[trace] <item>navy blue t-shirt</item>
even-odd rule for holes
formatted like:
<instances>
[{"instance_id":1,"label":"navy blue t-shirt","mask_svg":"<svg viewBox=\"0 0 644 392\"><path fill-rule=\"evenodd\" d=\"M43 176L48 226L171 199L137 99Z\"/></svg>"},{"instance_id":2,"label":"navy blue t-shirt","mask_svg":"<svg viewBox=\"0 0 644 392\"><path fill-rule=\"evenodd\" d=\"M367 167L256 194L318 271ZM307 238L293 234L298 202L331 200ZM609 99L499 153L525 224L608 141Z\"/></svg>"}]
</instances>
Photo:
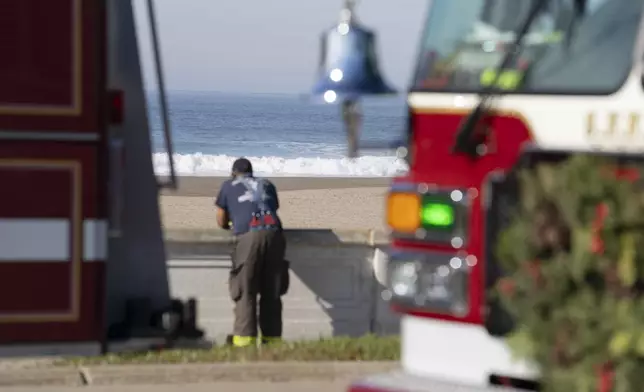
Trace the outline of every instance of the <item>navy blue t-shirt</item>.
<instances>
[{"instance_id":1,"label":"navy blue t-shirt","mask_svg":"<svg viewBox=\"0 0 644 392\"><path fill-rule=\"evenodd\" d=\"M233 225L233 232L237 235L249 232L253 214L260 210L260 202L258 198L263 199L263 206L266 211L270 212L277 222L277 226L281 228L281 223L278 217L277 212L279 205L277 191L274 185L268 180L251 177L239 177L225 181L222 185L216 200L215 205L226 211Z\"/></svg>"}]
</instances>

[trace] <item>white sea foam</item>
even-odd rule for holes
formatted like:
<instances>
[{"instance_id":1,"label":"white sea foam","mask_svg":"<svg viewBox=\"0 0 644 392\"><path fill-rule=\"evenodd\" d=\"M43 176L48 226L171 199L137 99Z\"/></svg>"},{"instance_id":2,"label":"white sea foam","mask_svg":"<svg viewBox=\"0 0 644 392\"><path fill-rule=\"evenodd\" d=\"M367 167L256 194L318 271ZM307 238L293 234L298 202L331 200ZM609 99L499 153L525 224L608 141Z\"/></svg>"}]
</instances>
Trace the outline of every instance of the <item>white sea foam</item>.
<instances>
[{"instance_id":1,"label":"white sea foam","mask_svg":"<svg viewBox=\"0 0 644 392\"><path fill-rule=\"evenodd\" d=\"M386 177L404 174L408 168L405 161L392 156L362 156L356 159L342 158L286 158L270 156L264 157L247 157L252 163L256 174L266 176L322 176L353 177ZM238 157L223 155L210 155L199 153L191 154L174 154L175 167L178 175L187 176L214 176L229 175L233 161ZM155 170L160 176L168 173L168 162L167 155L155 152L153 159Z\"/></svg>"}]
</instances>

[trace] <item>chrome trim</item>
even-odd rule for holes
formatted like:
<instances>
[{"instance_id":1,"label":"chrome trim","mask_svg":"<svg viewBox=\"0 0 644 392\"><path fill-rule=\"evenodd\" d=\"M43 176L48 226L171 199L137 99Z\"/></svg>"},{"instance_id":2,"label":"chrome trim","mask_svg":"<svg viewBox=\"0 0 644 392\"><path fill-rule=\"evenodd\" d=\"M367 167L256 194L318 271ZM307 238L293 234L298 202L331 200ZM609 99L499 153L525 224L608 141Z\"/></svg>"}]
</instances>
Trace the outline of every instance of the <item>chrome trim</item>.
<instances>
[{"instance_id":1,"label":"chrome trim","mask_svg":"<svg viewBox=\"0 0 644 392\"><path fill-rule=\"evenodd\" d=\"M396 192L401 193L405 192L416 193L420 193L419 190L419 186L424 185L426 185L431 186L427 184L414 183L406 182L404 183L393 183L390 187L389 193Z\"/></svg>"},{"instance_id":2,"label":"chrome trim","mask_svg":"<svg viewBox=\"0 0 644 392\"><path fill-rule=\"evenodd\" d=\"M101 140L101 135L98 133L74 132L41 131L32 131L28 130L22 131L6 130L0 130L0 140L32 141L58 141L81 142L96 142Z\"/></svg>"},{"instance_id":3,"label":"chrome trim","mask_svg":"<svg viewBox=\"0 0 644 392\"><path fill-rule=\"evenodd\" d=\"M467 275L469 280L473 265L468 262L470 255L465 252L459 252L449 251L445 252L437 251L422 251L414 250L410 251L398 250L390 250L388 254L389 258L387 265L386 288L381 292L381 297L385 300L404 307L430 309L432 313L450 315L456 317L465 317L471 310L469 287L467 281L465 284L465 297L461 299L463 302L454 299L447 301L429 299L422 294L418 294L412 298L410 297L401 297L394 295L391 289L391 271L397 265L412 262L416 264L418 271L428 271L427 268L445 266L457 273L463 273ZM452 263L454 259L460 260L457 266Z\"/></svg>"},{"instance_id":4,"label":"chrome trim","mask_svg":"<svg viewBox=\"0 0 644 392\"><path fill-rule=\"evenodd\" d=\"M459 267L454 269L470 271L472 267L466 260L472 255L464 251L447 251L425 250L403 250L399 249L393 250L389 249L386 253L389 258L389 263L412 261L420 261L421 263L437 257L451 258L456 257L461 259L465 262Z\"/></svg>"},{"instance_id":5,"label":"chrome trim","mask_svg":"<svg viewBox=\"0 0 644 392\"><path fill-rule=\"evenodd\" d=\"M178 189L178 182L174 160L174 151L168 106L168 101L165 86L164 76L161 58L161 51L157 29L157 23L153 0L148 0L147 3L148 16L151 34L151 43L153 51L153 56L158 90L159 102L163 128L162 132L164 139L166 153L168 157L169 173L169 180L165 181L159 182L159 187L174 190Z\"/></svg>"}]
</instances>

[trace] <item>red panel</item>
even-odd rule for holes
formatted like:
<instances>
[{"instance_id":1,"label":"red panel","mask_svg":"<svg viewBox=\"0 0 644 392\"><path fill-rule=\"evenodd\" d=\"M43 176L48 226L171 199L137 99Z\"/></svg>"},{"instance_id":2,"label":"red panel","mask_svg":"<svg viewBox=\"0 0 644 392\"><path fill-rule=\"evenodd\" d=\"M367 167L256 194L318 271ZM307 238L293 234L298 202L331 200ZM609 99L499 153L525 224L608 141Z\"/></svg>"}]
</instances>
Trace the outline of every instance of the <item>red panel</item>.
<instances>
[{"instance_id":1,"label":"red panel","mask_svg":"<svg viewBox=\"0 0 644 392\"><path fill-rule=\"evenodd\" d=\"M79 278L77 273L72 273L82 261L78 248L74 246L75 234L78 241L83 238L78 236L82 232L83 218L78 209L82 202L78 197L82 184L80 176L81 161L72 159L36 159L28 157L8 159L3 157L0 161L0 183L11 184L11 191L0 195L0 218L63 218L70 222L68 247L73 250L68 260L52 263L43 262L7 261L0 262L0 320L6 319L7 315L43 313L74 313L74 299L78 294L75 285ZM30 247L38 248L39 244L36 240ZM27 245L23 243L16 246Z\"/></svg>"},{"instance_id":2,"label":"red panel","mask_svg":"<svg viewBox=\"0 0 644 392\"><path fill-rule=\"evenodd\" d=\"M0 52L3 60L0 64L0 83L3 87L0 91L0 106L13 105L35 105L74 106L74 79L72 59L74 55L73 6L75 0L18 0L10 1L4 0L0 17L0 40Z\"/></svg>"},{"instance_id":3,"label":"red panel","mask_svg":"<svg viewBox=\"0 0 644 392\"><path fill-rule=\"evenodd\" d=\"M32 311L40 313L44 310L57 313L70 311L70 289L71 282L70 263L24 262L18 263L0 263L1 282L19 282L19 284L0 284L0 313L20 313Z\"/></svg>"},{"instance_id":4,"label":"red panel","mask_svg":"<svg viewBox=\"0 0 644 392\"><path fill-rule=\"evenodd\" d=\"M490 153L478 159L473 159L464 155L451 153L456 133L467 112L444 111L437 110L430 112L418 111L412 115L414 157L408 177L396 178L394 182L425 182L448 188L473 188L479 193L478 201L473 204L470 220L471 225L470 240L465 250L469 254L476 256L479 262L472 268L470 287L471 312L464 318L456 318L443 315L397 309L408 314L481 324L483 319L484 267L484 218L480 202L485 195L484 183L493 171L506 171L512 168L517 161L525 144L533 140L528 122L516 113L500 113L487 119L491 131L489 147ZM425 244L413 244L395 240L393 246L399 247L444 250L444 247Z\"/></svg>"},{"instance_id":5,"label":"red panel","mask_svg":"<svg viewBox=\"0 0 644 392\"><path fill-rule=\"evenodd\" d=\"M71 205L73 177L71 170L64 168L56 168L48 169L44 166L40 168L33 168L14 166L5 166L0 157L0 184L7 184L11 192L3 192L0 196L0 218L69 218L71 210Z\"/></svg>"},{"instance_id":6,"label":"red panel","mask_svg":"<svg viewBox=\"0 0 644 392\"><path fill-rule=\"evenodd\" d=\"M102 132L103 108L105 104L105 38L104 27L105 9L104 0L2 0L0 16L0 77L0 85L4 86L0 91L0 129L21 130L54 130L70 132Z\"/></svg>"},{"instance_id":7,"label":"red panel","mask_svg":"<svg viewBox=\"0 0 644 392\"><path fill-rule=\"evenodd\" d=\"M3 141L0 145L0 161L10 159L32 159L37 158L43 160L73 160L79 162L81 166L82 194L82 210L84 219L98 217L97 210L97 188L98 184L97 173L97 148L93 146L67 143L45 142L35 142ZM58 211L61 206L47 206L47 204L54 204L51 200L64 197L63 192L70 188L63 182L56 183L46 178L43 186L30 178L21 175L13 178L19 180L22 186L27 186L40 194L36 195L27 195L23 197L35 199L41 206L36 207L41 211L47 208ZM13 191L0 193L0 211L6 211L21 205L22 196ZM20 209L18 215L26 217L39 215ZM35 172L35 179L43 180L47 174ZM61 172L52 172L52 175L62 176ZM2 180L0 186L11 184ZM4 178L5 171L0 171L0 176ZM18 204L10 204L16 202L17 199Z\"/></svg>"},{"instance_id":8,"label":"red panel","mask_svg":"<svg viewBox=\"0 0 644 392\"><path fill-rule=\"evenodd\" d=\"M103 263L83 263L80 318L76 323L16 323L0 324L0 344L26 342L48 342L79 341L100 340L103 329L102 322L103 298L102 294L105 268Z\"/></svg>"},{"instance_id":9,"label":"red panel","mask_svg":"<svg viewBox=\"0 0 644 392\"><path fill-rule=\"evenodd\" d=\"M414 143L417 147L416 156L411 168L411 176L420 181L425 181L448 186L473 187L480 186L484 178L488 176L490 172L496 169L506 170L511 168L519 157L523 144L532 140L528 125L524 119L514 114L503 115L502 113L488 120L492 131L490 147L491 153L476 160L460 154L452 154L451 150L457 130L467 113L458 114L454 113L424 113L420 112L413 115Z\"/></svg>"},{"instance_id":10,"label":"red panel","mask_svg":"<svg viewBox=\"0 0 644 392\"><path fill-rule=\"evenodd\" d=\"M34 311L30 320L0 319L0 343L98 340L103 332L104 265L100 262L83 262L81 253L77 258L66 263L26 263L0 263L0 313ZM6 141L0 144L0 162L13 163L29 160L54 164L71 161L76 163L80 169L81 211L78 224L82 225L84 219L105 217L98 214L97 193L99 182L97 170L99 145L46 142L32 142ZM5 178L11 183L11 192L0 192L0 208L3 213L15 217L42 217L45 212L71 218L70 176L61 176L53 169L43 176L39 171L31 177L18 176L12 171L12 178L4 177L7 171L0 170L0 181L6 185ZM70 303L70 294L73 282L71 273L74 265L79 266L77 301ZM65 320L51 320L44 312L66 313L75 302L80 306ZM37 212L29 211L33 207Z\"/></svg>"}]
</instances>

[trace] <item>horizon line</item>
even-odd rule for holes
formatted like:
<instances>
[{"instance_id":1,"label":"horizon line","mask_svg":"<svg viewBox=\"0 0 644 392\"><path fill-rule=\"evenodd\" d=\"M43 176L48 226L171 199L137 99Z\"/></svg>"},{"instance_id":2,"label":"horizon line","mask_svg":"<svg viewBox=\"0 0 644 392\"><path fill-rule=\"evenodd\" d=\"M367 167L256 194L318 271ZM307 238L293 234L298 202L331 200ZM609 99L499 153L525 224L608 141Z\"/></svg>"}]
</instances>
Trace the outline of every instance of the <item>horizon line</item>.
<instances>
[{"instance_id":1,"label":"horizon line","mask_svg":"<svg viewBox=\"0 0 644 392\"><path fill-rule=\"evenodd\" d=\"M237 94L268 95L292 95L297 96L302 95L302 93L292 92L264 92L242 91L237 91L215 90L204 90L196 89L174 88L172 89L166 88L166 92L180 92L203 93L231 94ZM158 92L158 89L154 88L144 88L145 91L154 92Z\"/></svg>"},{"instance_id":2,"label":"horizon line","mask_svg":"<svg viewBox=\"0 0 644 392\"><path fill-rule=\"evenodd\" d=\"M174 89L166 89L166 93L194 93L209 94L232 95L244 96L255 95L273 96L296 97L303 99L308 99L308 93L288 92L264 92L242 91L209 90ZM406 91L392 96L386 96L380 97L377 99L388 98L399 98L408 96ZM158 93L158 89L152 89L144 88L145 93ZM367 96L363 98L368 99L377 97L371 97Z\"/></svg>"}]
</instances>

